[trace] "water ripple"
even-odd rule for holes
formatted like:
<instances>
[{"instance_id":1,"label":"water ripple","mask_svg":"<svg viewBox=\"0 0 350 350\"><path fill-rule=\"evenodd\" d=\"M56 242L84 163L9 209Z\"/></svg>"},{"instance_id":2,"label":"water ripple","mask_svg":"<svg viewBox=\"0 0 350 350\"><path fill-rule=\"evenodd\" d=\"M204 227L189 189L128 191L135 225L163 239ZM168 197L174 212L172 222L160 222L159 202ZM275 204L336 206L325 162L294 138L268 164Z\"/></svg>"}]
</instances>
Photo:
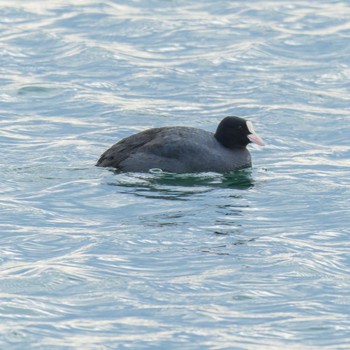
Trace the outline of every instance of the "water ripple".
<instances>
[{"instance_id":1,"label":"water ripple","mask_svg":"<svg viewBox=\"0 0 350 350\"><path fill-rule=\"evenodd\" d=\"M349 4L335 0L327 2L239 1L133 1L54 0L49 2L2 0L0 54L0 144L2 148L0 200L2 251L0 255L1 268L0 347L18 349L38 347L49 348L132 348L241 349L261 348L276 349L347 349L349 342L349 192L349 44ZM269 144L262 152L252 148L254 169L229 175L214 174L178 175L156 172L145 174L122 174L94 167L97 158L107 147L123 137L150 127L169 125L188 125L213 131L221 117L232 114L249 118Z\"/></svg>"}]
</instances>

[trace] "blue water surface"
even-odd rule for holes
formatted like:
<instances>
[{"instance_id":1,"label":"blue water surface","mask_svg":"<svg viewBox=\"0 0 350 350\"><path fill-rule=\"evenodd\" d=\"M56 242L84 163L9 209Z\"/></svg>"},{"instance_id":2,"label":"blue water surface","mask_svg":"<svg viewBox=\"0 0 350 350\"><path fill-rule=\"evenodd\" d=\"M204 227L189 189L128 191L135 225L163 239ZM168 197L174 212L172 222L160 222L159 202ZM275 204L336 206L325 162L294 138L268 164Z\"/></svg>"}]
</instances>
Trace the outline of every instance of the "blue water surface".
<instances>
[{"instance_id":1,"label":"blue water surface","mask_svg":"<svg viewBox=\"0 0 350 350\"><path fill-rule=\"evenodd\" d=\"M350 340L350 142L350 2L334 0L262 1L123 0L0 0L0 142L1 148L0 181L0 349L348 349ZM221 119L229 114L248 118L268 144L263 150L251 148L254 164L252 169L229 174L168 174L159 172L122 174L93 166L100 154L119 139L148 128L169 125L191 126L213 131Z\"/></svg>"}]
</instances>

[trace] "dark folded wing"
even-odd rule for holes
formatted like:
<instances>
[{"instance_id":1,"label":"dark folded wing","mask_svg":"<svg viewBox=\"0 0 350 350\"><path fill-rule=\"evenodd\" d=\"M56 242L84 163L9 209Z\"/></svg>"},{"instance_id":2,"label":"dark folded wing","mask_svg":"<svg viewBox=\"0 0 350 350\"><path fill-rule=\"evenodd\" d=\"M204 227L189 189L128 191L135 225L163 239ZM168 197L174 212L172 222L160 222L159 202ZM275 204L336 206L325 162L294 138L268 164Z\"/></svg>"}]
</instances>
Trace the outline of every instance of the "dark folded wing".
<instances>
[{"instance_id":1,"label":"dark folded wing","mask_svg":"<svg viewBox=\"0 0 350 350\"><path fill-rule=\"evenodd\" d=\"M139 133L135 134L123 139L115 144L102 154L96 165L96 166L109 167L113 167L118 168L119 164L140 148L153 140L164 128L156 128L152 129L149 129Z\"/></svg>"}]
</instances>

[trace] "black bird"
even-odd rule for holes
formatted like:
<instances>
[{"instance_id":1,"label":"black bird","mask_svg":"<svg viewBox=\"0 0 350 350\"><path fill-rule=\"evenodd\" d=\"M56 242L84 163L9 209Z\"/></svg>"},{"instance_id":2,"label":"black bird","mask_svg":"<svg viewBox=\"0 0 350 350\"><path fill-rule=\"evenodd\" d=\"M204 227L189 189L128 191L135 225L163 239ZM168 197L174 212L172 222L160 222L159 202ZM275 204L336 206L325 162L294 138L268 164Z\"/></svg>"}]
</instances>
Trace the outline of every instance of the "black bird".
<instances>
[{"instance_id":1,"label":"black bird","mask_svg":"<svg viewBox=\"0 0 350 350\"><path fill-rule=\"evenodd\" d=\"M155 128L149 129L122 139L102 154L96 165L103 167L112 167L125 172L147 172L151 169L160 169L166 172L181 173L212 172L224 173L244 168L251 167L251 156L246 146L251 142L264 146L264 141L255 133L251 122L239 117L230 116L223 119L218 126L215 134L201 129L180 126Z\"/></svg>"}]
</instances>

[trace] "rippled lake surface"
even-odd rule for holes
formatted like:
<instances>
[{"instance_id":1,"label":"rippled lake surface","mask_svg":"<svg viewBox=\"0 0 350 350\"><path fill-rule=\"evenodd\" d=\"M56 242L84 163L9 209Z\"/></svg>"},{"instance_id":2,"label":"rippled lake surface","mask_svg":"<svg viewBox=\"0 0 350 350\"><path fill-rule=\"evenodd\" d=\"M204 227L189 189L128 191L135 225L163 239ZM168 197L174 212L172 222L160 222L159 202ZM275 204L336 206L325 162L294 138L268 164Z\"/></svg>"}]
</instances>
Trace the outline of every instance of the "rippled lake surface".
<instances>
[{"instance_id":1,"label":"rippled lake surface","mask_svg":"<svg viewBox=\"0 0 350 350\"><path fill-rule=\"evenodd\" d=\"M350 342L350 141L349 105L350 96L350 3L346 1L182 1L0 0L0 135L1 153L0 230L1 234L0 307L0 349L348 349ZM213 132L221 119L229 114L249 118L268 145L262 150L251 148L254 164L252 169L231 174L117 174L108 169L93 166L100 154L119 139L147 128L169 125L195 126Z\"/></svg>"}]
</instances>

